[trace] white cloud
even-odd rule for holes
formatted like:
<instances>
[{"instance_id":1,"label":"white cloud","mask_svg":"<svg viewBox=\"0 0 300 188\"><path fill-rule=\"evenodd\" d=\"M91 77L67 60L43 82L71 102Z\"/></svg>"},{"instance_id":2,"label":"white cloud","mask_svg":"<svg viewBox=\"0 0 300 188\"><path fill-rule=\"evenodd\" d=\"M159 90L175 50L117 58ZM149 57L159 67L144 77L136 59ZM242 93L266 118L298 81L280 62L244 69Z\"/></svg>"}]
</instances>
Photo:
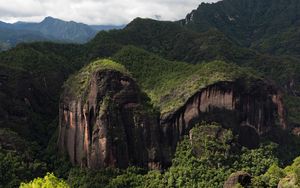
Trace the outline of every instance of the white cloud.
<instances>
[{"instance_id":1,"label":"white cloud","mask_svg":"<svg viewBox=\"0 0 300 188\"><path fill-rule=\"evenodd\" d=\"M215 2L219 0L0 0L0 20L8 22L23 21L41 21L46 16L50 16L66 20L72 20L89 24L115 24L113 25L125 24L137 17L158 18L162 20L176 20L184 18L186 14L197 8L197 6L203 2Z\"/></svg>"}]
</instances>

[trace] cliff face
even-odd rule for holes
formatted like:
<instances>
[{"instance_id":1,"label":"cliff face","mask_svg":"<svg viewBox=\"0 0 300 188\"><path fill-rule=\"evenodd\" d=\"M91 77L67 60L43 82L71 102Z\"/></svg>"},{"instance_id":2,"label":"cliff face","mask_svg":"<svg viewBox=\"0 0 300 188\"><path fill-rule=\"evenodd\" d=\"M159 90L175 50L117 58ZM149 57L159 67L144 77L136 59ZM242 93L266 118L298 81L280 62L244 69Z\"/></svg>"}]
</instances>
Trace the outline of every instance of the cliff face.
<instances>
[{"instance_id":1,"label":"cliff face","mask_svg":"<svg viewBox=\"0 0 300 188\"><path fill-rule=\"evenodd\" d=\"M221 123L225 128L230 128L239 135L239 140L242 145L252 148L258 146L260 136L266 133L275 126L275 122L278 118L281 128L286 129L286 122L285 111L281 94L278 90L271 85L260 81L253 83L251 87L246 88L246 82L239 80L233 82L221 82L207 87L199 91L186 102L184 106L170 113L162 115L161 120L161 126L163 130L164 136L163 140L167 140L166 146L170 148L171 151L175 151L178 140L183 136L187 134L194 125L202 121L213 121Z\"/></svg>"},{"instance_id":2,"label":"cliff face","mask_svg":"<svg viewBox=\"0 0 300 188\"><path fill-rule=\"evenodd\" d=\"M143 105L141 92L133 80L129 77L117 71L111 70L93 72L88 91L83 98L77 99L67 94L62 96L60 107L60 121L59 148L67 152L73 164L79 164L90 168L119 167L124 168L131 164L146 167L155 168L159 168L160 155L158 119L152 113L148 113Z\"/></svg>"},{"instance_id":3,"label":"cliff face","mask_svg":"<svg viewBox=\"0 0 300 188\"><path fill-rule=\"evenodd\" d=\"M189 98L183 106L168 113L159 115L148 103L145 96L131 77L117 70L107 69L93 72L85 90L81 95L75 96L66 88L60 100L60 131L58 143L60 150L68 153L72 163L91 168L116 167L123 168L133 165L158 169L170 165L173 156L178 142L183 136L188 134L194 125L202 121L214 121L219 122L226 128L232 129L234 133L238 134L240 144L251 148L258 147L260 137L266 133L275 126L275 121L279 120L280 127L286 129L285 112L280 92L272 85L260 80L248 82L241 80L218 82L202 89Z\"/></svg>"}]
</instances>

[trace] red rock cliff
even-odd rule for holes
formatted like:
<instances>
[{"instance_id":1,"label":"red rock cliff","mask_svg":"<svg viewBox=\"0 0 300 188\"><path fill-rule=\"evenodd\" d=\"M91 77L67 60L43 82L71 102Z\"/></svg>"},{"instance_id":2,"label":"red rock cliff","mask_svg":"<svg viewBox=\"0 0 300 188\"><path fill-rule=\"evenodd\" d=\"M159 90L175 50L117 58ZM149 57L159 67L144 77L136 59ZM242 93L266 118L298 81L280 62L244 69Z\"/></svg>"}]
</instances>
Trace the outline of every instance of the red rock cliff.
<instances>
[{"instance_id":1,"label":"red rock cliff","mask_svg":"<svg viewBox=\"0 0 300 188\"><path fill-rule=\"evenodd\" d=\"M77 164L91 168L116 167L124 168L132 164L145 167L158 168L161 160L160 156L158 119L152 113L148 113L143 105L141 92L133 80L129 77L117 71L109 70L106 70L93 73L88 92L85 97L78 99L72 97L65 94L62 96L60 104L60 130L58 143L60 150L67 152L73 164Z\"/></svg>"},{"instance_id":2,"label":"red rock cliff","mask_svg":"<svg viewBox=\"0 0 300 188\"><path fill-rule=\"evenodd\" d=\"M220 82L206 87L200 90L188 99L184 105L170 113L159 115L146 108L145 100L140 90L133 79L117 71L111 70L101 70L93 73L86 93L79 98L73 97L66 90L61 98L60 107L60 131L58 143L61 151L67 152L73 164L77 164L91 168L116 167L124 168L130 165L135 165L152 168L158 168L170 165L178 141L196 124L203 120L220 122L225 128L230 128L240 136L239 140L242 145L255 148L259 143L260 136L266 133L275 126L277 118L282 129L286 128L284 108L281 95L275 87L262 81L257 81L250 84L240 80L229 82Z\"/></svg>"},{"instance_id":3,"label":"red rock cliff","mask_svg":"<svg viewBox=\"0 0 300 188\"><path fill-rule=\"evenodd\" d=\"M282 129L287 129L285 111L282 96L279 90L272 85L262 81L258 81L250 84L249 86L241 80L239 80L232 82L220 82L202 89L195 94L180 108L170 113L161 115L160 123L164 133L163 140L165 140L164 147L170 151L174 152L178 141L183 136L187 134L194 125L202 121L211 121L220 122L224 127L233 129L233 131L239 134L239 140L242 145L253 148L258 146L260 136L265 134L275 126L277 119Z\"/></svg>"}]
</instances>

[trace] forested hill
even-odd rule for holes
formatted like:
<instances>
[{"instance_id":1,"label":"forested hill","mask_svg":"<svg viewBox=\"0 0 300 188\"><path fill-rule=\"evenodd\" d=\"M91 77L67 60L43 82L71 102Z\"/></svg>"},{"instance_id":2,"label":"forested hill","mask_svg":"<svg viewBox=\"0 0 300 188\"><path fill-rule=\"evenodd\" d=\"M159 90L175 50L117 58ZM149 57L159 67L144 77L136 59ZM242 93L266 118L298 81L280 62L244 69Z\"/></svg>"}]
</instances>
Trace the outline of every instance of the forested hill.
<instances>
[{"instance_id":1,"label":"forested hill","mask_svg":"<svg viewBox=\"0 0 300 188\"><path fill-rule=\"evenodd\" d=\"M224 0L213 4L202 3L198 8L187 15L185 19L181 20L180 23L188 28L202 32L214 28L223 33L238 44L272 54L289 55L299 55L299 48L300 34L299 25L300 27L300 11L299 13L300 4L299 0Z\"/></svg>"},{"instance_id":2,"label":"forested hill","mask_svg":"<svg viewBox=\"0 0 300 188\"><path fill-rule=\"evenodd\" d=\"M202 4L184 19L176 22L137 18L121 30L101 31L86 44L68 44L48 42L22 43L11 49L0 53L0 188L18 187L22 181L26 183L35 178L43 177L50 172L44 179L37 179L23 187L50 181L65 187L221 187L229 182L244 179L239 185L256 187L299 186L300 126L300 68L298 36L299 2L295 0L225 0L212 4ZM45 22L60 26L60 21L47 18ZM4 23L0 23L6 31L10 26ZM40 28L46 32L52 31L46 26ZM26 28L36 28L28 24ZM70 28L80 31L76 26ZM65 179L59 181L55 176ZM21 22L18 27L25 27ZM31 39L31 35L23 34Z\"/></svg>"},{"instance_id":3,"label":"forested hill","mask_svg":"<svg viewBox=\"0 0 300 188\"><path fill-rule=\"evenodd\" d=\"M172 22L164 22L148 19L137 18L122 30L106 32L101 32L90 42L87 45L90 50L90 56L93 57L103 56L108 57L120 49L124 45L134 45L161 56L170 60L176 60L183 61L195 64L216 59L234 63L244 67L249 67L259 72L269 79L276 81L289 96L286 98L287 102L293 106L290 111L291 117L296 117L298 112L297 107L293 105L297 101L300 91L299 85L300 81L300 75L298 74L300 70L300 61L297 56L285 55L276 55L266 54L260 51L237 44L232 40L223 32L215 28L210 28L206 31L196 31ZM298 122L297 118L292 118L294 122Z\"/></svg>"}]
</instances>

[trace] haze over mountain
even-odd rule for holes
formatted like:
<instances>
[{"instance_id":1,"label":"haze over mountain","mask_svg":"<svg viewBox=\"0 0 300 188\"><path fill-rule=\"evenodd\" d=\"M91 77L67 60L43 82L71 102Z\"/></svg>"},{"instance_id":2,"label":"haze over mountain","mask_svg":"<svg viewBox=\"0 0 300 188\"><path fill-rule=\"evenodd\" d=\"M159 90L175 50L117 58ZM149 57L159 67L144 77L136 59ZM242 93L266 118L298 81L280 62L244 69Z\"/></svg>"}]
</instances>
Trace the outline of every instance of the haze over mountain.
<instances>
[{"instance_id":1,"label":"haze over mountain","mask_svg":"<svg viewBox=\"0 0 300 188\"><path fill-rule=\"evenodd\" d=\"M119 29L123 28L125 26L99 25L95 25L91 26L84 24L71 21L67 22L62 20L51 17L46 17L43 21L39 23L23 22L17 22L13 24L6 23L4 22L0 22L0 49L7 49L16 45L22 42L47 41L63 42L72 43L84 43L88 41L94 37L98 31L104 30Z\"/></svg>"},{"instance_id":2,"label":"haze over mountain","mask_svg":"<svg viewBox=\"0 0 300 188\"><path fill-rule=\"evenodd\" d=\"M41 42L23 43L11 49L0 53L0 184L7 188L20 186L25 188L43 184L61 187L103 187L107 188L124 187L179 187L222 188L245 187L287 188L300 186L300 61L298 24L300 8L298 0L224 0L213 4L203 3L184 18L177 21L163 21L141 18L136 18L123 28L118 30L100 31L86 43ZM53 37L66 34L65 38L74 39L87 37L92 26L67 22L67 27L58 20L46 17L43 24L21 23L11 24L1 23L3 30L12 27L20 27L22 31L29 29L37 35L44 32ZM65 32L55 35L50 32L54 24ZM80 34L72 34L78 30Z\"/></svg>"}]
</instances>

